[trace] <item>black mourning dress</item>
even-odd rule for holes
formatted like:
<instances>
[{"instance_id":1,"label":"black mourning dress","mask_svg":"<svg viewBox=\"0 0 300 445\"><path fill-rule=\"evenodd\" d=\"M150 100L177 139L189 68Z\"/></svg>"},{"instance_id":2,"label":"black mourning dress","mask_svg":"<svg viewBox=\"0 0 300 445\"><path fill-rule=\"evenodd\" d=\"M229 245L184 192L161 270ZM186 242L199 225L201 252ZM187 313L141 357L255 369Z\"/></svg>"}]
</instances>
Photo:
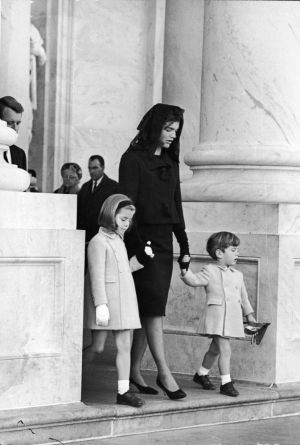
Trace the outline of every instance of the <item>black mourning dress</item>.
<instances>
[{"instance_id":1,"label":"black mourning dress","mask_svg":"<svg viewBox=\"0 0 300 445\"><path fill-rule=\"evenodd\" d=\"M136 224L132 231L126 234L125 239L129 257L136 254L143 251L145 243L150 239L155 256L153 259L144 262L144 268L133 273L139 305L140 316L164 316L172 273L173 261L173 232L180 246L181 255L189 254L189 250L182 208L179 172L179 140L183 124L183 111L180 107L162 104L157 104L147 112L138 127L139 132L121 159L119 169L119 183L121 191L132 199L136 207ZM161 131L165 123L179 121L180 125L176 138L168 149L163 148L160 157L154 154Z\"/></svg>"}]
</instances>

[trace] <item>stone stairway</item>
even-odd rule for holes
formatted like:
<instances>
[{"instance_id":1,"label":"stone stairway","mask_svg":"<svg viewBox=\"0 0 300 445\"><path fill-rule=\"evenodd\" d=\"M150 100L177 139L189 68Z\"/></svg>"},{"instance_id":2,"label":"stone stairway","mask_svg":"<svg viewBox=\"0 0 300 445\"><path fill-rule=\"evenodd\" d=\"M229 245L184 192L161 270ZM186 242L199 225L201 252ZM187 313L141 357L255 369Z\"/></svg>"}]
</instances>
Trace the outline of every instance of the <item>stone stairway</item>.
<instances>
[{"instance_id":1,"label":"stone stairway","mask_svg":"<svg viewBox=\"0 0 300 445\"><path fill-rule=\"evenodd\" d=\"M30 408L14 410L0 411L0 445L44 445L91 441L96 439L129 435L155 431L171 430L190 427L243 421L253 419L271 418L300 413L300 384L293 384L275 388L236 382L236 386L240 392L240 397L232 398L221 395L218 391L204 391L192 382L191 376L181 375L176 376L179 383L189 396L179 401L170 401L162 392L157 396L143 396L146 402L143 408L137 409L130 407L115 405L116 375L114 368L93 363L85 368L83 383L82 402L63 405ZM155 374L147 371L147 381L155 387Z\"/></svg>"}]
</instances>

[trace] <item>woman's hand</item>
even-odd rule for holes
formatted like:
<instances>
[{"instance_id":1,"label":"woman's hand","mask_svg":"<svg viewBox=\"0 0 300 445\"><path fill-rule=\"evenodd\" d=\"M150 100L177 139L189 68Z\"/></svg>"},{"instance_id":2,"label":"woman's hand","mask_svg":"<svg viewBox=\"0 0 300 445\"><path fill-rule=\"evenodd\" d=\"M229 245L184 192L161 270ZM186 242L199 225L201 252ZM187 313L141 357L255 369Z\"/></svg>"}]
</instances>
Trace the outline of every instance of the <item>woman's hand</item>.
<instances>
[{"instance_id":1,"label":"woman's hand","mask_svg":"<svg viewBox=\"0 0 300 445\"><path fill-rule=\"evenodd\" d=\"M102 304L97 306L96 307L96 324L99 326L108 326L108 323L110 319L110 316L107 304Z\"/></svg>"},{"instance_id":2,"label":"woman's hand","mask_svg":"<svg viewBox=\"0 0 300 445\"><path fill-rule=\"evenodd\" d=\"M152 249L151 245L151 241L147 241L146 243L142 242L139 245L135 252L137 260L141 265L145 266L151 262L154 257L155 256Z\"/></svg>"},{"instance_id":3,"label":"woman's hand","mask_svg":"<svg viewBox=\"0 0 300 445\"><path fill-rule=\"evenodd\" d=\"M185 270L186 271L188 270L191 259L190 255L180 255L179 259L178 260L179 266L181 270Z\"/></svg>"},{"instance_id":4,"label":"woman's hand","mask_svg":"<svg viewBox=\"0 0 300 445\"><path fill-rule=\"evenodd\" d=\"M151 258L154 258L155 255L154 255L151 245L151 241L147 241L146 245L144 249L145 254Z\"/></svg>"}]
</instances>

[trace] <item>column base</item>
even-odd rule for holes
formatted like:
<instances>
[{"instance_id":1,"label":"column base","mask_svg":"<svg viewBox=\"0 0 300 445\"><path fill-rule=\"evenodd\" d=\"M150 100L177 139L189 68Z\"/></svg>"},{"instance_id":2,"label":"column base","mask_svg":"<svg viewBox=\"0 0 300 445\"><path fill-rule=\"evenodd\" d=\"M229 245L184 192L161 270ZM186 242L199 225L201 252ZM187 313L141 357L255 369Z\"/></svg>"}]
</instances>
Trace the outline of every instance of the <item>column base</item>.
<instances>
[{"instance_id":1,"label":"column base","mask_svg":"<svg viewBox=\"0 0 300 445\"><path fill-rule=\"evenodd\" d=\"M293 147L255 146L223 146L202 144L185 156L185 161L190 167L193 172L193 178L182 182L182 196L185 201L232 202L298 203L300 199L300 151Z\"/></svg>"}]
</instances>

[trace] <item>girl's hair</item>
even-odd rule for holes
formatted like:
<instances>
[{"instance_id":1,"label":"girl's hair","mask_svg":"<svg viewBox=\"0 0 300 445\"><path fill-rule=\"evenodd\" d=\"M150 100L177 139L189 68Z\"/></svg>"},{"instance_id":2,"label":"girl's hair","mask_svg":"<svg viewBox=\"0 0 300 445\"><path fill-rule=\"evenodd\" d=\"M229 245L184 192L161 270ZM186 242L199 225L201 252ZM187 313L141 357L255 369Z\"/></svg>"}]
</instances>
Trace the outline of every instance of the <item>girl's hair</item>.
<instances>
[{"instance_id":1,"label":"girl's hair","mask_svg":"<svg viewBox=\"0 0 300 445\"><path fill-rule=\"evenodd\" d=\"M227 247L232 246L237 247L240 243L240 239L234 234L230 232L224 232L226 231L222 232L218 232L213 234L209 237L207 242L206 249L209 254L213 259L217 260L216 251L217 250L219 249L224 252Z\"/></svg>"},{"instance_id":2,"label":"girl's hair","mask_svg":"<svg viewBox=\"0 0 300 445\"><path fill-rule=\"evenodd\" d=\"M117 231L117 227L115 219L117 214L121 209L126 208L135 213L135 207L130 199L126 195L120 194L114 194L107 198L104 202L102 206L99 214L98 221L99 226L101 226L113 231Z\"/></svg>"}]
</instances>

